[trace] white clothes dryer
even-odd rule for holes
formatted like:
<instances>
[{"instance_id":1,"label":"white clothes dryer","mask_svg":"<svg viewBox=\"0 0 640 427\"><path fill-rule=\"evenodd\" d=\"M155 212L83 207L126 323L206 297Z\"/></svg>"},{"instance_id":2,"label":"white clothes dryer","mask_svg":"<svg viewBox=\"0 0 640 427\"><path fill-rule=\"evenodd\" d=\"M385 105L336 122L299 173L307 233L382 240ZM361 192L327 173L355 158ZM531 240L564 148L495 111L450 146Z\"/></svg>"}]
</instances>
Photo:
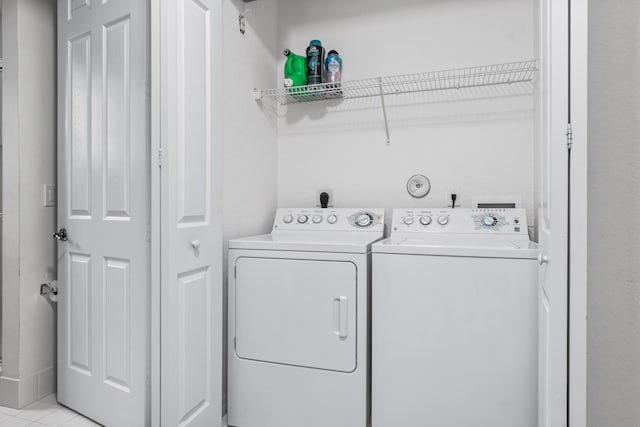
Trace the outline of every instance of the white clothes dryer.
<instances>
[{"instance_id":1,"label":"white clothes dryer","mask_svg":"<svg viewBox=\"0 0 640 427\"><path fill-rule=\"evenodd\" d=\"M391 237L373 245L372 326L372 427L462 427L537 427L537 299L538 285L537 246L529 241L525 211L520 209L449 209L443 210L397 209L393 211Z\"/></svg>"},{"instance_id":2,"label":"white clothes dryer","mask_svg":"<svg viewBox=\"0 0 640 427\"><path fill-rule=\"evenodd\" d=\"M370 412L369 331L370 247L384 236L384 209L278 209L271 234L232 240L229 244L228 425L239 427L367 427Z\"/></svg>"}]
</instances>

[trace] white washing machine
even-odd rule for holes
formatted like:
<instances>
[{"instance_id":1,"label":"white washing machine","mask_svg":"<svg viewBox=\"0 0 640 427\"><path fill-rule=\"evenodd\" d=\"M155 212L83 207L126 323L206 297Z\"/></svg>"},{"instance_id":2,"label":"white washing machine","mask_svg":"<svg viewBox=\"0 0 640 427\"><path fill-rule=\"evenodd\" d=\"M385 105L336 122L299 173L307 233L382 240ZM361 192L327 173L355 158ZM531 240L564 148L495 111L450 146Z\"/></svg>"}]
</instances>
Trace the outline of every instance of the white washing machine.
<instances>
[{"instance_id":1,"label":"white washing machine","mask_svg":"<svg viewBox=\"0 0 640 427\"><path fill-rule=\"evenodd\" d=\"M525 211L520 209L453 209L441 210L397 209L393 211L391 237L373 245L372 320L372 427L537 427L537 246L529 241Z\"/></svg>"},{"instance_id":2,"label":"white washing machine","mask_svg":"<svg viewBox=\"0 0 640 427\"><path fill-rule=\"evenodd\" d=\"M372 243L382 238L384 229L384 209L278 209L271 234L232 240L229 244L228 425L242 427L366 427L369 417L370 388L369 353L369 327L370 251Z\"/></svg>"}]
</instances>

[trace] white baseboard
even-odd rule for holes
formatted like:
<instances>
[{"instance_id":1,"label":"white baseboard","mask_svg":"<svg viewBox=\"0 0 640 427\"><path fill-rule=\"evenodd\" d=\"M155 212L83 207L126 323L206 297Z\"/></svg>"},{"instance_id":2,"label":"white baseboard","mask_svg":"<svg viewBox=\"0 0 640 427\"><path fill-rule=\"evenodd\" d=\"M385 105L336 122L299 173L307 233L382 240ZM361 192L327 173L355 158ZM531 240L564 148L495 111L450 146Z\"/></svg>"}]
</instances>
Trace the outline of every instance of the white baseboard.
<instances>
[{"instance_id":1,"label":"white baseboard","mask_svg":"<svg viewBox=\"0 0 640 427\"><path fill-rule=\"evenodd\" d=\"M0 376L0 406L4 406L19 409L31 404L56 391L56 374L55 367L51 367L33 374L27 377L18 379L4 376Z\"/></svg>"}]
</instances>

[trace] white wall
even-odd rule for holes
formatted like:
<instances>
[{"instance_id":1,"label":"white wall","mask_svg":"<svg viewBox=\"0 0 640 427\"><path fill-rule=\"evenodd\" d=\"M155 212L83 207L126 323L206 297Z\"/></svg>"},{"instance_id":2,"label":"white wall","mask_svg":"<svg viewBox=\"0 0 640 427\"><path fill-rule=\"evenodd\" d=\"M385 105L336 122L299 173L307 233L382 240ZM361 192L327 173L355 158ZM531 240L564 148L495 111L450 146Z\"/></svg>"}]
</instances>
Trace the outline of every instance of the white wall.
<instances>
[{"instance_id":1,"label":"white wall","mask_svg":"<svg viewBox=\"0 0 640 427\"><path fill-rule=\"evenodd\" d=\"M244 36L239 32L238 17L245 5L241 0L224 0L224 19L224 56L224 197L223 201L224 217L224 234L225 240L243 235L270 231L277 198L277 151L275 126L262 111L251 96L253 88L273 84L276 78L275 65L277 6L276 0L261 0L249 5L256 10L247 14L247 26Z\"/></svg>"},{"instance_id":2,"label":"white wall","mask_svg":"<svg viewBox=\"0 0 640 427\"><path fill-rule=\"evenodd\" d=\"M450 188L460 189L459 202L469 208L472 195L521 195L533 222L533 98L526 96L456 102L424 102L438 100L437 95L417 94L398 99L388 98L391 139L391 145L386 147L380 100L373 98L362 100L294 105L281 117L279 133L279 203L283 206L307 206L315 203L317 189L328 187L334 191L335 206L359 206L386 207L421 206L440 207L450 204ZM311 38L319 38L327 50L337 49L344 60L343 80L533 59L534 9L532 0L453 1L383 0L341 2L336 0L321 2L282 0L280 4L278 85L282 85L283 47L302 55ZM424 199L415 200L406 193L406 181L415 173L425 174L431 181L433 191Z\"/></svg>"},{"instance_id":3,"label":"white wall","mask_svg":"<svg viewBox=\"0 0 640 427\"><path fill-rule=\"evenodd\" d=\"M55 72L56 57L55 0L6 0L2 2L4 68L3 125L3 204L4 208L3 251L3 368L0 380L0 404L17 407L25 405L55 390L55 307L39 295L40 284L55 278L55 243L50 235L55 229L55 208L43 208L43 185L55 182L56 139L55 112L56 87Z\"/></svg>"},{"instance_id":4,"label":"white wall","mask_svg":"<svg viewBox=\"0 0 640 427\"><path fill-rule=\"evenodd\" d=\"M640 135L640 3L636 0L591 0L589 4L589 122L588 299L588 336L587 379L588 389L588 427L614 426L619 427L637 427L640 422Z\"/></svg>"},{"instance_id":5,"label":"white wall","mask_svg":"<svg viewBox=\"0 0 640 427\"><path fill-rule=\"evenodd\" d=\"M276 0L260 0L249 5L253 10L246 14L246 31L244 35L239 32L238 16L244 9L245 5L241 0L223 0L224 50L223 54L224 92L224 192L223 196L224 281L226 285L227 247L228 240L237 237L270 232L277 201L277 150L275 125L259 107L251 96L253 88L271 86L276 78L276 36L277 6ZM224 330L226 332L226 312ZM223 340L226 344L226 333ZM226 385L226 370L224 381Z\"/></svg>"}]
</instances>

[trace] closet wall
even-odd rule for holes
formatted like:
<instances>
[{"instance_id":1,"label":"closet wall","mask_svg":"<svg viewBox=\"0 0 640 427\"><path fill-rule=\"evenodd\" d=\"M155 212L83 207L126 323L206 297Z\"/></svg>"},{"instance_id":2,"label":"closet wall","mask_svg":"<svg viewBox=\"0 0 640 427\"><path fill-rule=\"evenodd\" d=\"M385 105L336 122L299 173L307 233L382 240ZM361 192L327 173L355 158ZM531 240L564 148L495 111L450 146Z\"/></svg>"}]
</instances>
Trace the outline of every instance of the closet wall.
<instances>
[{"instance_id":1,"label":"closet wall","mask_svg":"<svg viewBox=\"0 0 640 427\"><path fill-rule=\"evenodd\" d=\"M224 191L222 204L223 214L223 243L224 247L223 268L224 272L223 301L226 301L228 239L270 232L277 203L277 152L276 125L271 116L260 109L251 95L253 88L272 86L277 79L275 54L277 29L274 24L277 20L277 0L260 0L247 5L241 0L224 0L223 5L223 78L224 95L223 112ZM244 35L240 32L238 17L241 13L246 15L246 26ZM226 302L223 317L223 343L227 340ZM223 372L223 383L226 389L226 368ZM228 357L224 345L223 361ZM226 391L223 391L223 400L226 400Z\"/></svg>"},{"instance_id":2,"label":"closet wall","mask_svg":"<svg viewBox=\"0 0 640 427\"><path fill-rule=\"evenodd\" d=\"M317 189L332 188L335 206L407 207L412 206L444 207L450 203L450 191L457 188L462 206L471 207L471 195L520 195L533 223L534 191L533 96L496 97L483 91L457 92L388 96L391 145L386 146L382 112L379 98L291 105L279 121L279 205L284 206L307 206L316 203ZM392 2L385 0L323 1L281 0L279 8L278 59L278 87L282 86L283 47L302 54L311 39L319 38L327 50L337 49L344 60L344 80L534 59L534 4L532 0L448 1L399 0ZM431 179L432 191L425 199L413 199L406 192L406 181L417 172Z\"/></svg>"},{"instance_id":3,"label":"closet wall","mask_svg":"<svg viewBox=\"0 0 640 427\"><path fill-rule=\"evenodd\" d=\"M640 209L640 37L640 3L636 0L591 0L589 4L589 125L588 202L588 355L587 359L588 379L588 427L637 427L640 419L640 283L640 223L637 216Z\"/></svg>"},{"instance_id":4,"label":"closet wall","mask_svg":"<svg viewBox=\"0 0 640 427\"><path fill-rule=\"evenodd\" d=\"M251 95L253 88L273 85L277 77L275 56L276 44L277 0L260 0L248 5L240 0L226 0L223 9L223 42L224 116L223 120L224 132L224 196L223 201L225 241L230 238L270 231L277 200L277 164L276 127L272 119L259 108ZM246 7L251 8L246 11L246 30L244 35L239 30L238 17Z\"/></svg>"},{"instance_id":5,"label":"closet wall","mask_svg":"<svg viewBox=\"0 0 640 427\"><path fill-rule=\"evenodd\" d=\"M386 146L383 117L378 98L296 104L275 109L271 103L251 100L251 89L283 86L284 47L302 55L311 39L320 38L327 50L336 48L344 59L344 80L534 59L535 15L534 0L493 0L482 2L457 0L454 8L450 2L409 0L337 1L262 0L246 4L240 0L227 0L224 4L224 81L225 239L269 231L275 206L308 206L316 204L319 189L332 189L334 206L379 206L387 208L409 206L443 207L449 204L451 191L457 190L461 206L470 207L472 195L520 196L534 225L534 97L521 88L503 87L493 92L481 90L440 93L424 93L387 97L391 144ZM430 178L433 190L425 199L413 199L405 192L407 179L418 172ZM237 18L241 12L246 18L246 34L240 34Z\"/></svg>"}]
</instances>

